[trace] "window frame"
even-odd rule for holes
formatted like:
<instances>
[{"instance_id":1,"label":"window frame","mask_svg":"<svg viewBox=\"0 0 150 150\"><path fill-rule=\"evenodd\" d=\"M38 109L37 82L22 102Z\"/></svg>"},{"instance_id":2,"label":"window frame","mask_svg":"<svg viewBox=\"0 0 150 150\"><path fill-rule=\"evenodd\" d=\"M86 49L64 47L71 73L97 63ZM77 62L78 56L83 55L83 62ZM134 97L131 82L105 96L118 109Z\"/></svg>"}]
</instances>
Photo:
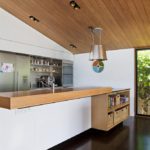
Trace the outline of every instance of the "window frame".
<instances>
[{"instance_id":1,"label":"window frame","mask_svg":"<svg viewBox=\"0 0 150 150\"><path fill-rule=\"evenodd\" d=\"M134 93L135 97L135 106L134 104L135 110L134 108L135 112L135 116L139 116L150 117L150 115L148 115L138 114L138 89L137 91L138 87L138 78L137 80L138 75L138 71L137 67L138 61L137 62L138 51L144 51L142 50L146 51L144 50L150 50L150 48L136 48L135 51L135 55L133 56L135 56L134 60L135 66L134 64L135 68L134 66L135 71L134 69L135 75L135 85L134 83L135 89L135 93L134 91L135 95Z\"/></svg>"}]
</instances>

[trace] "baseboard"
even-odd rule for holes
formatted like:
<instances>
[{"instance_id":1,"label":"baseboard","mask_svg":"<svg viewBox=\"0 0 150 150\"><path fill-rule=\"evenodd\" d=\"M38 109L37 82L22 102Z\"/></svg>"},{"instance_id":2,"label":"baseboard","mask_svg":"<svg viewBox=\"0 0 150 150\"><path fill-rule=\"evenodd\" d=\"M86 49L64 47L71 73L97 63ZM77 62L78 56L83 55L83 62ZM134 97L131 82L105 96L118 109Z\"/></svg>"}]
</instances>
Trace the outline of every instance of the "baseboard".
<instances>
[{"instance_id":1,"label":"baseboard","mask_svg":"<svg viewBox=\"0 0 150 150\"><path fill-rule=\"evenodd\" d=\"M74 140L79 136L84 136L82 137L86 136L86 135L91 133L94 129L91 128L81 133L74 136L67 140L65 140L65 141L58 144L53 147L52 147L47 150L59 150L61 146L62 149L62 147L67 145L65 144L73 140L74 138Z\"/></svg>"},{"instance_id":2,"label":"baseboard","mask_svg":"<svg viewBox=\"0 0 150 150\"><path fill-rule=\"evenodd\" d=\"M83 142L81 143L85 142L85 143L87 142L85 137L89 136L90 135L97 135L95 134L101 135L99 134L104 135L111 134L111 132L113 132L115 130L117 129L115 128L122 127L123 123L121 123L115 126L115 127L108 131L99 130L97 129L91 128L81 133L74 136L67 140L65 140L65 141L58 144L53 147L52 147L47 150L61 150L64 148L62 147L67 147L68 143L70 143L68 144L75 142L73 141L77 141L76 140L80 135L80 138L83 140L79 142Z\"/></svg>"}]
</instances>

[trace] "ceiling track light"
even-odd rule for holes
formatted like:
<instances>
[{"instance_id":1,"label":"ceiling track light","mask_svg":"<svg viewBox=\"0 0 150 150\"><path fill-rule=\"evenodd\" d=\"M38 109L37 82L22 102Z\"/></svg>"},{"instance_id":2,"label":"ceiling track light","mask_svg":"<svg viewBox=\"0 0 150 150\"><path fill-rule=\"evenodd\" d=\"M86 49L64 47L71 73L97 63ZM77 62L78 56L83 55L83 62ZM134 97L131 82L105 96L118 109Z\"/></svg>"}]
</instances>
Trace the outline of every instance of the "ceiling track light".
<instances>
[{"instance_id":1,"label":"ceiling track light","mask_svg":"<svg viewBox=\"0 0 150 150\"><path fill-rule=\"evenodd\" d=\"M35 22L39 22L39 21L36 17L32 16L29 16L30 19Z\"/></svg>"},{"instance_id":2,"label":"ceiling track light","mask_svg":"<svg viewBox=\"0 0 150 150\"><path fill-rule=\"evenodd\" d=\"M70 1L70 6L74 8L73 9L77 10L80 9L80 6L73 0Z\"/></svg>"}]
</instances>

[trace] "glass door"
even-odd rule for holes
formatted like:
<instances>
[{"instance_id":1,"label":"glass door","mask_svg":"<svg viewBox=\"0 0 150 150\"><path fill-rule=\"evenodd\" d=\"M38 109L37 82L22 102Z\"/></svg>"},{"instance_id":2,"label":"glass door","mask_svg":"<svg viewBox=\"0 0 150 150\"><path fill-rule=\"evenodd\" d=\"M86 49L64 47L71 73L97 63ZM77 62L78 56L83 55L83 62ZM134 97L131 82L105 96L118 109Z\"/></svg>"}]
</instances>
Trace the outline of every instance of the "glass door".
<instances>
[{"instance_id":1,"label":"glass door","mask_svg":"<svg viewBox=\"0 0 150 150\"><path fill-rule=\"evenodd\" d=\"M137 115L146 115L150 116L150 49L138 49L136 52L136 84L136 111Z\"/></svg>"}]
</instances>

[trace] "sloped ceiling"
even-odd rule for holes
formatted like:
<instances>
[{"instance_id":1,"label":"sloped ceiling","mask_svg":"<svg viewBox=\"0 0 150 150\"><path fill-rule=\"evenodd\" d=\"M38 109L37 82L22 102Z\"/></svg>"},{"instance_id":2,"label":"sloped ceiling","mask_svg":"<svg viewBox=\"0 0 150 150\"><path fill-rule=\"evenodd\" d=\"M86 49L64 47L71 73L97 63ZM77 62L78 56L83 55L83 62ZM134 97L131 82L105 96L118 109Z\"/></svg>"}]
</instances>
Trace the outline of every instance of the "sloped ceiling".
<instances>
[{"instance_id":1,"label":"sloped ceiling","mask_svg":"<svg viewBox=\"0 0 150 150\"><path fill-rule=\"evenodd\" d=\"M105 46L106 50L111 50L118 49L136 47L134 48L149 47L150 45L150 0L76 0L76 1L80 7L80 10L75 10L69 5L70 1L68 0L0 0L0 6L7 11L34 28L56 42L72 52L73 53L82 53L89 52L91 43L92 41L89 28L88 30L89 25L90 26L103 28L102 41L103 45ZM39 22L34 22L28 17L32 15L41 21ZM78 48L74 49L68 45L73 44Z\"/></svg>"}]
</instances>

